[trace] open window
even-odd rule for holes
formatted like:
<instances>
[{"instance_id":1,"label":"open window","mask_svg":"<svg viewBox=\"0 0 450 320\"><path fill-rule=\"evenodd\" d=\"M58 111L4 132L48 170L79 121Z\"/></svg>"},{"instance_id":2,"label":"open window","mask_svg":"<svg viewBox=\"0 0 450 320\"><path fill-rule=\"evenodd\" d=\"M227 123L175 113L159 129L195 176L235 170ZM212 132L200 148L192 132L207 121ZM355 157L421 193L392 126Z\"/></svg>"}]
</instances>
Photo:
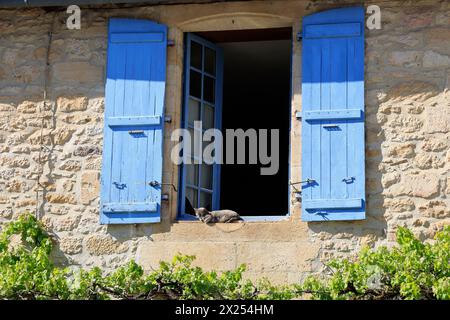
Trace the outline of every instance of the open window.
<instances>
[{"instance_id":1,"label":"open window","mask_svg":"<svg viewBox=\"0 0 450 320\"><path fill-rule=\"evenodd\" d=\"M199 163L195 153L187 155L191 163L181 165L180 212L183 216L193 214L193 208L204 207L209 210L228 209L235 210L242 216L285 216L289 210L289 145L291 69L291 28L189 33L186 38L183 127L188 129L193 138L196 131L202 133L211 128L219 129L223 134L222 164L211 164ZM245 140L245 164L238 163L236 156L239 141L234 137L228 136L227 131L241 129L249 134ZM276 167L275 174L261 175L261 169L269 165L260 157L261 139L265 139L268 147L266 154L272 160L271 167ZM271 143L271 130L278 130L277 148ZM233 145L234 161L229 161L229 145ZM256 160L254 152L250 155L250 149L255 147L258 149ZM260 129L268 130L266 136L260 135ZM201 121L201 128L195 126L195 121Z\"/></svg>"}]
</instances>

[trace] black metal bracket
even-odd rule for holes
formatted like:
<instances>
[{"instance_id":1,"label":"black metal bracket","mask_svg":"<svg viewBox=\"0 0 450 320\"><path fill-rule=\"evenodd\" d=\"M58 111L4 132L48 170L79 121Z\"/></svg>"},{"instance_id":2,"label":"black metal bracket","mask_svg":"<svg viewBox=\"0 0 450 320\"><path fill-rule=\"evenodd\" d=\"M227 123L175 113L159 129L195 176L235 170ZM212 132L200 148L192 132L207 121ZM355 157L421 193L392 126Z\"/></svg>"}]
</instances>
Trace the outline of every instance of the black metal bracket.
<instances>
[{"instance_id":1,"label":"black metal bracket","mask_svg":"<svg viewBox=\"0 0 450 320\"><path fill-rule=\"evenodd\" d=\"M174 184L170 183L161 183L155 180L156 181L150 181L148 184L153 187L159 187L157 186L167 185L172 186L172 187L176 193L177 191L178 193L177 189Z\"/></svg>"},{"instance_id":2,"label":"black metal bracket","mask_svg":"<svg viewBox=\"0 0 450 320\"><path fill-rule=\"evenodd\" d=\"M309 183L313 183L316 181L313 179L307 178L306 180L297 182L294 183L290 182L290 185L295 185L305 183L311 184Z\"/></svg>"}]
</instances>

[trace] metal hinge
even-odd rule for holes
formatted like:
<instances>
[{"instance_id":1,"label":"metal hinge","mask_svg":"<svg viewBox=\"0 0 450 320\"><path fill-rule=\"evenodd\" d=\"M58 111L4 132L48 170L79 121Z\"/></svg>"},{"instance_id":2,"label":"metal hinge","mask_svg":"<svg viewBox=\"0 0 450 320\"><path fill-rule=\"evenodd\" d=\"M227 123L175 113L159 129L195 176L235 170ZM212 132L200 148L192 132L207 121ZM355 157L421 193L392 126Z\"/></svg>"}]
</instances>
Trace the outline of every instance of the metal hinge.
<instances>
[{"instance_id":1,"label":"metal hinge","mask_svg":"<svg viewBox=\"0 0 450 320\"><path fill-rule=\"evenodd\" d=\"M172 47L175 45L175 44L174 40L168 39L167 42L167 46Z\"/></svg>"},{"instance_id":2,"label":"metal hinge","mask_svg":"<svg viewBox=\"0 0 450 320\"><path fill-rule=\"evenodd\" d=\"M131 134L143 134L144 132L144 130L129 130L128 133Z\"/></svg>"},{"instance_id":3,"label":"metal hinge","mask_svg":"<svg viewBox=\"0 0 450 320\"><path fill-rule=\"evenodd\" d=\"M322 128L329 129L338 129L339 127L339 125L335 124L327 124L322 126L324 127Z\"/></svg>"},{"instance_id":4,"label":"metal hinge","mask_svg":"<svg viewBox=\"0 0 450 320\"><path fill-rule=\"evenodd\" d=\"M297 120L301 120L302 118L302 113L300 112L296 112L295 117L296 115Z\"/></svg>"},{"instance_id":5,"label":"metal hinge","mask_svg":"<svg viewBox=\"0 0 450 320\"><path fill-rule=\"evenodd\" d=\"M164 122L169 123L173 122L172 121L172 120L171 116L165 116L164 118Z\"/></svg>"},{"instance_id":6,"label":"metal hinge","mask_svg":"<svg viewBox=\"0 0 450 320\"><path fill-rule=\"evenodd\" d=\"M169 195L167 194L162 194L161 196L161 200L166 201L170 200L169 199Z\"/></svg>"},{"instance_id":7,"label":"metal hinge","mask_svg":"<svg viewBox=\"0 0 450 320\"><path fill-rule=\"evenodd\" d=\"M298 32L296 35L296 40L298 41L302 41L302 32Z\"/></svg>"}]
</instances>

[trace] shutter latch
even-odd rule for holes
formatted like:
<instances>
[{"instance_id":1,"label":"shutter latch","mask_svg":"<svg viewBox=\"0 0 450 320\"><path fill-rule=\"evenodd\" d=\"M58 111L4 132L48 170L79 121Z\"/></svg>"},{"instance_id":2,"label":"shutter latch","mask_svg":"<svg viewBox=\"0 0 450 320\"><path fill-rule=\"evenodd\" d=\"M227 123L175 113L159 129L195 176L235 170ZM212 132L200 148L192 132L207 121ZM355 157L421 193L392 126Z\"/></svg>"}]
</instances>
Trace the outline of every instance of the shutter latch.
<instances>
[{"instance_id":1,"label":"shutter latch","mask_svg":"<svg viewBox=\"0 0 450 320\"><path fill-rule=\"evenodd\" d=\"M297 189L295 186L295 185L304 183L313 184L316 182L314 179L307 178L306 180L298 182L289 182L289 184L293 187L295 195L296 200L299 202L303 201L302 200L302 194L301 190Z\"/></svg>"},{"instance_id":2,"label":"shutter latch","mask_svg":"<svg viewBox=\"0 0 450 320\"><path fill-rule=\"evenodd\" d=\"M112 182L112 184L116 186L117 189L122 189L126 188L126 184L124 183L116 182Z\"/></svg>"},{"instance_id":3,"label":"shutter latch","mask_svg":"<svg viewBox=\"0 0 450 320\"><path fill-rule=\"evenodd\" d=\"M347 184L353 183L355 179L355 177L346 177L348 178L344 178L341 180Z\"/></svg>"},{"instance_id":4,"label":"shutter latch","mask_svg":"<svg viewBox=\"0 0 450 320\"><path fill-rule=\"evenodd\" d=\"M154 181L150 181L148 184L153 187L156 187L164 185L168 185L172 186L172 187L176 193L177 191L177 189L174 184L170 183L161 183L155 180Z\"/></svg>"},{"instance_id":5,"label":"shutter latch","mask_svg":"<svg viewBox=\"0 0 450 320\"><path fill-rule=\"evenodd\" d=\"M305 183L312 184L316 182L314 179L307 178L306 180L292 183L291 181L290 185L304 184L302 183Z\"/></svg>"}]
</instances>

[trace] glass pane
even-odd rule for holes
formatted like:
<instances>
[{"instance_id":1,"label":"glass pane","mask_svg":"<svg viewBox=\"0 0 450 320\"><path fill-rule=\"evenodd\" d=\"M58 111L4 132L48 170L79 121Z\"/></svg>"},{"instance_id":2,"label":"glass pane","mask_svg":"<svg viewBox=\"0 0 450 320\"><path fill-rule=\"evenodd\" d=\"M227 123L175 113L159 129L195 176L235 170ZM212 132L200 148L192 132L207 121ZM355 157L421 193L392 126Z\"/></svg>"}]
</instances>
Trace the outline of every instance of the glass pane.
<instances>
[{"instance_id":1,"label":"glass pane","mask_svg":"<svg viewBox=\"0 0 450 320\"><path fill-rule=\"evenodd\" d=\"M186 183L192 185L197 185L198 183L198 169L199 165L191 164L185 166L186 170ZM193 163L193 160L191 160L191 163Z\"/></svg>"},{"instance_id":2,"label":"glass pane","mask_svg":"<svg viewBox=\"0 0 450 320\"><path fill-rule=\"evenodd\" d=\"M207 47L205 47L205 69L204 71L209 73L213 75L215 75L215 66L216 64L215 51Z\"/></svg>"},{"instance_id":3,"label":"glass pane","mask_svg":"<svg viewBox=\"0 0 450 320\"><path fill-rule=\"evenodd\" d=\"M215 101L215 81L213 78L206 76L204 76L204 90L203 99L209 102L214 103Z\"/></svg>"},{"instance_id":4,"label":"glass pane","mask_svg":"<svg viewBox=\"0 0 450 320\"><path fill-rule=\"evenodd\" d=\"M189 131L191 143L190 150L186 150L187 153L193 156L201 157L202 150L199 148L202 148L202 140L201 142L202 137L202 133L198 130L194 130L193 128L188 128ZM195 140L196 137L198 140L197 145L197 146L194 144ZM195 132L197 132L197 137L195 134ZM194 148L197 147L197 149Z\"/></svg>"},{"instance_id":5,"label":"glass pane","mask_svg":"<svg viewBox=\"0 0 450 320\"><path fill-rule=\"evenodd\" d=\"M202 68L202 46L196 42L192 41L191 42L191 53L190 58L191 66L201 70Z\"/></svg>"},{"instance_id":6,"label":"glass pane","mask_svg":"<svg viewBox=\"0 0 450 320\"><path fill-rule=\"evenodd\" d=\"M203 141L203 159L202 157L203 163L208 164L216 163L217 162L215 161L220 159L215 159L216 150L217 149L215 148L219 146L215 146L215 138L213 137L211 141ZM205 150L208 146L208 151L207 149L205 153Z\"/></svg>"},{"instance_id":7,"label":"glass pane","mask_svg":"<svg viewBox=\"0 0 450 320\"><path fill-rule=\"evenodd\" d=\"M198 191L195 189L194 189L187 187L186 190L186 197L187 199L191 204L194 208L198 208Z\"/></svg>"},{"instance_id":8,"label":"glass pane","mask_svg":"<svg viewBox=\"0 0 450 320\"><path fill-rule=\"evenodd\" d=\"M198 120L199 122L200 118L200 102L190 98L189 100L188 107L188 123L192 125L194 125L194 121Z\"/></svg>"},{"instance_id":9,"label":"glass pane","mask_svg":"<svg viewBox=\"0 0 450 320\"><path fill-rule=\"evenodd\" d=\"M190 71L190 81L189 85L190 87L189 89L190 95L199 98L201 98L201 73L191 70Z\"/></svg>"},{"instance_id":10,"label":"glass pane","mask_svg":"<svg viewBox=\"0 0 450 320\"><path fill-rule=\"evenodd\" d=\"M208 189L212 189L213 171L213 167L212 165L202 164L201 181L201 187Z\"/></svg>"},{"instance_id":11,"label":"glass pane","mask_svg":"<svg viewBox=\"0 0 450 320\"><path fill-rule=\"evenodd\" d=\"M204 104L203 107L203 121L202 119L203 129L215 128L214 127L214 108L208 105Z\"/></svg>"},{"instance_id":12,"label":"glass pane","mask_svg":"<svg viewBox=\"0 0 450 320\"><path fill-rule=\"evenodd\" d=\"M210 211L212 210L212 194L207 193L203 192L201 192L200 195L200 207L203 207Z\"/></svg>"}]
</instances>

